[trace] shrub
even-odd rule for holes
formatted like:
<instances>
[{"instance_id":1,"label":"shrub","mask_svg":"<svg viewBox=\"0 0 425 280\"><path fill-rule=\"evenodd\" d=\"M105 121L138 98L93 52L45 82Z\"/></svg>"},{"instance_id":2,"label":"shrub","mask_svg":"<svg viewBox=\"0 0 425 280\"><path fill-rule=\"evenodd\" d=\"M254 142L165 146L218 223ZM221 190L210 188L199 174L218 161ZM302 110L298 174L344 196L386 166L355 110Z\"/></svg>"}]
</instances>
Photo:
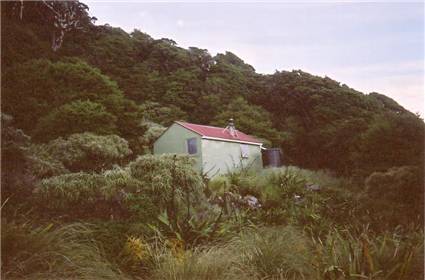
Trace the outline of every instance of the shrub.
<instances>
[{"instance_id":1,"label":"shrub","mask_svg":"<svg viewBox=\"0 0 425 280\"><path fill-rule=\"evenodd\" d=\"M419 167L407 166L395 167L390 169L385 172L376 172L371 174L366 180L366 192L369 198L365 200L365 207L374 212L375 216L380 217L377 222L381 225L388 225L395 226L399 224L416 223L423 224L424 182L423 170ZM391 203L391 207L388 207L388 203Z\"/></svg>"},{"instance_id":2,"label":"shrub","mask_svg":"<svg viewBox=\"0 0 425 280\"><path fill-rule=\"evenodd\" d=\"M89 131L98 134L113 134L117 132L115 124L116 122L116 117L112 114L106 111L106 108L101 104L86 100L86 101L77 100L66 104L53 110L48 114L40 119L35 131L35 138L42 141L51 140L63 136L67 136L76 133L81 133Z\"/></svg>"},{"instance_id":3,"label":"shrub","mask_svg":"<svg viewBox=\"0 0 425 280\"><path fill-rule=\"evenodd\" d=\"M96 103L79 102L78 110L74 112L94 107L88 105L104 103L106 108L106 102L114 97L122 97L122 93L115 82L105 75L101 74L100 70L89 65L84 61L72 59L67 62L52 62L48 60L31 60L9 69L5 75L4 84L2 88L4 95L4 110L16 117L17 125L31 135L39 119L52 112L56 108L76 100L89 100ZM55 139L49 137L51 133L60 136L64 136L70 133L80 132L85 127L80 127L78 131L72 131L68 128L78 129L78 123L72 123L72 116L79 116L72 113L71 109L77 107L68 105L65 111L69 114L65 117L55 112L56 118L52 115L44 121L47 128L58 128L58 133L52 130L46 135L47 131L39 130L39 136L43 139ZM91 110L92 116L98 116L102 115L108 117L103 124L101 119L96 119L91 122L87 111L83 114L92 129L94 123L108 129L110 115ZM67 134L58 135L59 130ZM60 123L65 123L65 127L60 127ZM97 104L95 108L100 108Z\"/></svg>"},{"instance_id":4,"label":"shrub","mask_svg":"<svg viewBox=\"0 0 425 280\"><path fill-rule=\"evenodd\" d=\"M157 204L160 209L166 209L168 216L175 226L179 212L186 212L186 218L190 218L190 212L193 207L203 196L203 183L201 177L193 168L193 160L187 156L175 155L162 155L160 156L146 155L140 157L135 161L129 164L131 175L135 178L141 181L143 188L143 192L150 196L153 201Z\"/></svg>"},{"instance_id":5,"label":"shrub","mask_svg":"<svg viewBox=\"0 0 425 280\"><path fill-rule=\"evenodd\" d=\"M385 172L374 172L367 178L365 184L366 184L367 192L374 197L384 197L398 203L408 204L408 205L417 207L422 205L423 200L424 180L423 171L419 167L409 166L403 166L401 167L397 167L391 168Z\"/></svg>"},{"instance_id":6,"label":"shrub","mask_svg":"<svg viewBox=\"0 0 425 280\"><path fill-rule=\"evenodd\" d=\"M69 173L69 171L60 160L53 155L44 145L30 145L27 152L28 161L30 165L32 170L36 177L41 179L59 175Z\"/></svg>"},{"instance_id":7,"label":"shrub","mask_svg":"<svg viewBox=\"0 0 425 280\"><path fill-rule=\"evenodd\" d=\"M109 135L105 136L97 135L88 132L84 133L71 135L65 139L59 138L50 142L46 145L40 146L53 156L54 158L63 163L66 168L73 172L86 171L100 171L103 169L109 169L115 164L123 163L125 159L129 157L132 153L126 140L116 135Z\"/></svg>"},{"instance_id":8,"label":"shrub","mask_svg":"<svg viewBox=\"0 0 425 280\"><path fill-rule=\"evenodd\" d=\"M140 145L141 146L140 151L144 153L148 153L152 151L153 149L153 145L154 143L158 138L166 129L165 127L159 124L152 122L148 121L144 121L142 124L145 128L146 130L142 137L138 137L139 146Z\"/></svg>"},{"instance_id":9,"label":"shrub","mask_svg":"<svg viewBox=\"0 0 425 280\"><path fill-rule=\"evenodd\" d=\"M74 173L62 175L44 179L36 189L37 198L39 199L41 207L57 214L63 214L70 217L101 218L108 218L127 217L129 205L127 201L129 193L137 193L140 189L140 182L131 177L127 171L123 169L118 168L107 171L102 174Z\"/></svg>"},{"instance_id":10,"label":"shrub","mask_svg":"<svg viewBox=\"0 0 425 280\"><path fill-rule=\"evenodd\" d=\"M230 180L225 176L216 176L208 182L208 188L212 193L212 195L217 195L222 196L225 192L230 190Z\"/></svg>"},{"instance_id":11,"label":"shrub","mask_svg":"<svg viewBox=\"0 0 425 280\"><path fill-rule=\"evenodd\" d=\"M129 165L132 176L140 181L142 186L142 193L151 199L154 205L156 205L161 212L157 213L158 220L156 224L151 226L153 230L162 235L167 236L171 236L182 242L185 247L190 247L210 239L218 231L221 220L221 214L217 208L210 204L206 199L204 192L204 185L201 176L194 170L193 163L193 159L186 156L168 154L159 156L147 155L140 157Z\"/></svg>"},{"instance_id":12,"label":"shrub","mask_svg":"<svg viewBox=\"0 0 425 280\"><path fill-rule=\"evenodd\" d=\"M15 194L14 200L15 199L23 200L30 195L32 189L32 185L35 181L32 172L28 167L28 159L26 151L30 143L30 137L25 134L21 129L16 129L13 125L13 117L2 113L1 116L1 155L2 167L1 174L2 196L3 199L10 198Z\"/></svg>"},{"instance_id":13,"label":"shrub","mask_svg":"<svg viewBox=\"0 0 425 280\"><path fill-rule=\"evenodd\" d=\"M101 188L106 185L106 181L103 175L82 173L73 173L53 177L43 180L38 188L35 190L37 195L41 202L41 206L55 212L66 214L71 216L92 215L96 211L92 211L98 206L98 202L102 199L102 195Z\"/></svg>"}]
</instances>

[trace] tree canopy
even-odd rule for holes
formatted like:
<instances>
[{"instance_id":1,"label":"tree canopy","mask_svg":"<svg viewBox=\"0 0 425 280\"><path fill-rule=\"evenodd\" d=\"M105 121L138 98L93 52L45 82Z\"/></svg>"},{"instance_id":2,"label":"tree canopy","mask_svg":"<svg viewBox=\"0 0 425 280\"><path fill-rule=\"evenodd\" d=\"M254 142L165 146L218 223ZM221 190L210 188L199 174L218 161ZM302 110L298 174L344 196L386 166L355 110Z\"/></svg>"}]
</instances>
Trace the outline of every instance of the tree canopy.
<instances>
[{"instance_id":1,"label":"tree canopy","mask_svg":"<svg viewBox=\"0 0 425 280\"><path fill-rule=\"evenodd\" d=\"M116 134L126 139L135 155L145 152L153 139L147 141L142 136L149 128L143 125L143 121L154 122L168 127L174 120L183 120L202 124L225 125L229 117L233 117L239 129L264 139L274 146L282 148L286 163L314 169L329 169L343 175L367 174L397 165L422 165L423 149L421 148L424 128L423 120L406 110L395 101L381 93L364 94L327 77L315 76L300 70L280 71L270 75L257 74L254 68L230 51L212 56L207 50L195 47L183 48L170 38L153 38L139 29L128 33L119 28L103 25L95 25L90 17L84 13L84 5L78 16L82 17L79 27L70 29L66 34L60 47L55 51L50 47L51 29L45 22L26 16L21 20L16 13L16 5L2 4L2 15L7 19L2 27L4 36L10 40L2 40L3 82L3 110L15 118L15 125L37 141L50 141L57 137L65 137L73 133L90 132L101 134ZM35 11L27 9L29 15Z\"/></svg>"}]
</instances>

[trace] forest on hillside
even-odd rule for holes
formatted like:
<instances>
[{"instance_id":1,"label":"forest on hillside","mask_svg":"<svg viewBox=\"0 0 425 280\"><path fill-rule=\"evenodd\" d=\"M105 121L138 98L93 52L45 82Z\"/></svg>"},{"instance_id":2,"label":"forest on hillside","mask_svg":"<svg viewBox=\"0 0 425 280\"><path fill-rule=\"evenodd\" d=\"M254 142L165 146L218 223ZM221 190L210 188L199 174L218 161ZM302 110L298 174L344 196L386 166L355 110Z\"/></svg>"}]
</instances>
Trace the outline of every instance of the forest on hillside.
<instances>
[{"instance_id":1,"label":"forest on hillside","mask_svg":"<svg viewBox=\"0 0 425 280\"><path fill-rule=\"evenodd\" d=\"M182 48L170 38L153 38L139 29L130 33L109 25L96 25L87 5L78 1L1 1L2 182L2 275L8 279L72 278L91 279L310 279L423 279L424 122L421 117L405 109L383 93L362 93L327 77L320 77L298 70L280 71L267 75L257 73L253 67L231 52L212 55L205 49L194 47ZM175 119L224 127L230 117L234 118L237 129L265 140L266 146L282 148L285 167L267 170L257 174L244 169L210 180L192 170L189 157L151 156L153 142ZM253 207L244 203L247 196L257 197L262 206ZM313 184L322 186L318 193L305 187Z\"/></svg>"}]
</instances>

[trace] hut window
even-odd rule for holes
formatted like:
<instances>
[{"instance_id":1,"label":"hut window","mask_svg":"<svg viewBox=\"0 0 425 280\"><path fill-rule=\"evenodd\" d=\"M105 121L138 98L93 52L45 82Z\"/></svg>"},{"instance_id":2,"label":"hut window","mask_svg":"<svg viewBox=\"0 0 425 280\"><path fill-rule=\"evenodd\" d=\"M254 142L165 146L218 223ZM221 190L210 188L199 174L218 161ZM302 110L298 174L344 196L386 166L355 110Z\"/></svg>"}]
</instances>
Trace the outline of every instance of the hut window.
<instances>
[{"instance_id":1,"label":"hut window","mask_svg":"<svg viewBox=\"0 0 425 280\"><path fill-rule=\"evenodd\" d=\"M189 154L196 154L197 152L197 143L196 138L189 138L191 139L187 139L187 150Z\"/></svg>"},{"instance_id":2,"label":"hut window","mask_svg":"<svg viewBox=\"0 0 425 280\"><path fill-rule=\"evenodd\" d=\"M240 145L241 151L241 157L244 158L248 158L249 153L249 149L248 145L242 144Z\"/></svg>"}]
</instances>

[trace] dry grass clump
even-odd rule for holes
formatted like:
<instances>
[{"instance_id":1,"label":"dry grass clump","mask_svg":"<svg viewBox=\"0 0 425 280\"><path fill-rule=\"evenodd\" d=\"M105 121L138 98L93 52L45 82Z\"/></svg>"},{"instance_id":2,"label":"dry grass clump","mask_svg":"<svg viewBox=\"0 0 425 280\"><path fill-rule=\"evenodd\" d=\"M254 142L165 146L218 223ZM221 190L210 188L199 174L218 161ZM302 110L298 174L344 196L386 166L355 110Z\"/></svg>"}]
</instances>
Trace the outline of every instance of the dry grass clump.
<instances>
[{"instance_id":1,"label":"dry grass clump","mask_svg":"<svg viewBox=\"0 0 425 280\"><path fill-rule=\"evenodd\" d=\"M30 223L8 223L2 225L2 276L7 279L127 279L118 271L104 258L101 250L91 237L92 232L89 226L81 223L75 223L55 228L51 225L35 227L32 227Z\"/></svg>"},{"instance_id":2,"label":"dry grass clump","mask_svg":"<svg viewBox=\"0 0 425 280\"><path fill-rule=\"evenodd\" d=\"M309 279L313 272L310 262L311 258L311 249L308 244L308 240L298 231L291 227L279 227L275 228L260 228L248 229L243 232L227 243L206 248L200 248L185 252L184 256L176 257L171 254L159 265L155 274L156 279L254 279Z\"/></svg>"}]
</instances>

